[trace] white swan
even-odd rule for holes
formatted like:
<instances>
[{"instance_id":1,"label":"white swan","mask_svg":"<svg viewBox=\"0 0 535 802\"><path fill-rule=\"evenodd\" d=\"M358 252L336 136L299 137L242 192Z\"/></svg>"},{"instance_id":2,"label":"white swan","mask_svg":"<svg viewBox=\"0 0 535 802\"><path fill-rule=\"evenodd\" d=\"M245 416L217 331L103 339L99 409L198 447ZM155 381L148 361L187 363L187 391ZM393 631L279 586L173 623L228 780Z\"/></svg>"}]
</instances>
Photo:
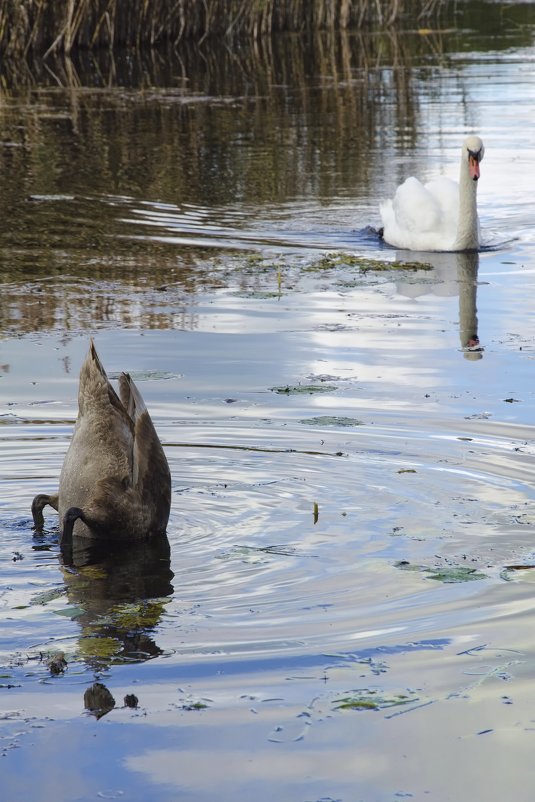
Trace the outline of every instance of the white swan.
<instances>
[{"instance_id":1,"label":"white swan","mask_svg":"<svg viewBox=\"0 0 535 802\"><path fill-rule=\"evenodd\" d=\"M414 177L410 177L398 187L394 197L380 204L380 211L383 223L383 237L386 242L398 248L419 251L460 251L477 250L480 244L477 208L477 184L480 174L479 166L484 154L484 145L479 137L473 135L466 138L462 146L459 183L443 177L434 180L424 185Z\"/></svg>"}]
</instances>

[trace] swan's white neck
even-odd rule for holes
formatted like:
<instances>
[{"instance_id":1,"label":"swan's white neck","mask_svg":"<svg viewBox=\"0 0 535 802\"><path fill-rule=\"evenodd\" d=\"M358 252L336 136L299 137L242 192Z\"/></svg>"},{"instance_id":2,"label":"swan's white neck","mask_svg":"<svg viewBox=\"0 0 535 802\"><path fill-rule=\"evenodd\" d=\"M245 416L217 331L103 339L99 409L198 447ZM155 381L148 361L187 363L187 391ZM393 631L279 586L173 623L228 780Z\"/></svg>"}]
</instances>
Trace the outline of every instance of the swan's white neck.
<instances>
[{"instance_id":1,"label":"swan's white neck","mask_svg":"<svg viewBox=\"0 0 535 802\"><path fill-rule=\"evenodd\" d=\"M459 188L459 215L457 229L457 234L453 249L458 251L475 250L479 249L479 223L477 211L477 186L478 182L470 177L468 161L464 152L461 162Z\"/></svg>"}]
</instances>

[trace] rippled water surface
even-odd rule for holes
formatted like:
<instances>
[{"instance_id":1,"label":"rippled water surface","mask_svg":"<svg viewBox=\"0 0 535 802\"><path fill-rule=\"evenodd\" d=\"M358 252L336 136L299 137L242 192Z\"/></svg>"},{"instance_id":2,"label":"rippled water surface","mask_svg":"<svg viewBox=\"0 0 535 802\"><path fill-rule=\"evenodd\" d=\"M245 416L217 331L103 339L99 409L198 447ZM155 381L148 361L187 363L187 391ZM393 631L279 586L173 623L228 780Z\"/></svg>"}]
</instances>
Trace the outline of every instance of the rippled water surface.
<instances>
[{"instance_id":1,"label":"rippled water surface","mask_svg":"<svg viewBox=\"0 0 535 802\"><path fill-rule=\"evenodd\" d=\"M12 78L0 109L2 303L0 307L0 366L1 742L6 800L145 800L357 802L532 799L534 726L533 590L535 554L534 331L535 262L533 6L473 6L455 30L298 45L293 39L253 53L194 54L167 73L161 61L52 65L32 81ZM167 540L109 554L75 553L74 567L61 564L56 513L48 510L43 534L32 531L30 508L35 493L55 491L77 410L78 371L91 335L111 378L127 369L143 393L170 462L174 492ZM485 247L475 255L397 253L380 242L378 204L407 174L456 176L459 146L468 131L477 131L486 143L478 200ZM137 708L122 702L126 694L137 696Z\"/></svg>"}]
</instances>

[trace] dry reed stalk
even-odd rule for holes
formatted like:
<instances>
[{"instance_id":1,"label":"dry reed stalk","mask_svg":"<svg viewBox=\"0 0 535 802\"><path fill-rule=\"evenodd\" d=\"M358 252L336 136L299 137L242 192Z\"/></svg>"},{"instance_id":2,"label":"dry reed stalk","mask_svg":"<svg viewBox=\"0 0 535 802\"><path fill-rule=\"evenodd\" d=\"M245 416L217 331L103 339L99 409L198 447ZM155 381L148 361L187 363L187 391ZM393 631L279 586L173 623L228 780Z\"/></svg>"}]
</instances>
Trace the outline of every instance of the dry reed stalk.
<instances>
[{"instance_id":1,"label":"dry reed stalk","mask_svg":"<svg viewBox=\"0 0 535 802\"><path fill-rule=\"evenodd\" d=\"M375 23L391 24L408 12L421 16L438 14L445 0L320 0L128 0L65 0L0 0L0 53L44 52L48 55L56 51L70 52L76 48L110 48L123 45L131 46L152 45L169 41L174 43L186 38L198 41L210 36L234 38L243 36L257 38L276 31L345 30Z\"/></svg>"}]
</instances>

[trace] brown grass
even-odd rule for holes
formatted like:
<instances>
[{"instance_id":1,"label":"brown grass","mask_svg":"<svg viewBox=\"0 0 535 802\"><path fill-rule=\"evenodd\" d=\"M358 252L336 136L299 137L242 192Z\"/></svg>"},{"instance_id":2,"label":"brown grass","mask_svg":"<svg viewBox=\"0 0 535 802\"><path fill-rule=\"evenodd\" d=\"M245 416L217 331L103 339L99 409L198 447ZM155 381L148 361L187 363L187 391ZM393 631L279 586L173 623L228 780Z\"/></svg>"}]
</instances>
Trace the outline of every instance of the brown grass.
<instances>
[{"instance_id":1,"label":"brown grass","mask_svg":"<svg viewBox=\"0 0 535 802\"><path fill-rule=\"evenodd\" d=\"M34 52L48 55L56 50L68 53L75 49L112 48L116 46L150 46L166 42L176 43L185 38L199 41L210 36L232 38L245 36L256 38L275 31L345 30L375 23L389 25L406 13L421 16L435 14L445 0L127 0L61 0L0 0L0 52L5 54Z\"/></svg>"}]
</instances>

